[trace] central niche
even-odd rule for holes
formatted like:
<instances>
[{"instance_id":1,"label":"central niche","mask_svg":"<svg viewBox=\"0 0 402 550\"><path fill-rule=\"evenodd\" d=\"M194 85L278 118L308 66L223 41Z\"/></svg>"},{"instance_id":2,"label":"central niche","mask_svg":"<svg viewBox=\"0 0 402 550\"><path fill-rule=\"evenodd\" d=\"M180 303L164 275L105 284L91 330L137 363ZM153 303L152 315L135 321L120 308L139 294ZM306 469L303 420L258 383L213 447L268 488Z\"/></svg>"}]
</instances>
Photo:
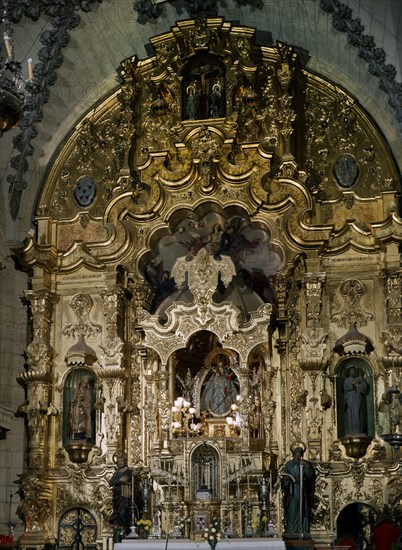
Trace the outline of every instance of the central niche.
<instances>
[{"instance_id":1,"label":"central niche","mask_svg":"<svg viewBox=\"0 0 402 550\"><path fill-rule=\"evenodd\" d=\"M236 354L228 350L217 349L213 351L207 356L204 367L196 378L196 384L195 391L199 405L199 409L201 414L217 417L227 416L231 412L232 408L238 400L240 392L240 386L237 368L238 364Z\"/></svg>"},{"instance_id":2,"label":"central niche","mask_svg":"<svg viewBox=\"0 0 402 550\"><path fill-rule=\"evenodd\" d=\"M238 438L242 424L241 387L238 355L236 351L222 347L217 337L209 331L200 331L192 336L186 348L178 349L173 355L172 360L174 367L174 391L172 397L172 437ZM264 437L263 432L260 406L262 399L262 379L263 359L259 353L251 353L248 363L248 385L251 406L248 415L248 424L251 438L256 440Z\"/></svg>"},{"instance_id":3,"label":"central niche","mask_svg":"<svg viewBox=\"0 0 402 550\"><path fill-rule=\"evenodd\" d=\"M187 347L174 353L175 377L175 387L172 412L173 416L172 430L174 437L192 435L208 437L223 437L239 435L236 425L240 426L239 408L240 394L239 362L237 353L233 350L222 348L215 335L207 331L201 331L192 336Z\"/></svg>"}]
</instances>

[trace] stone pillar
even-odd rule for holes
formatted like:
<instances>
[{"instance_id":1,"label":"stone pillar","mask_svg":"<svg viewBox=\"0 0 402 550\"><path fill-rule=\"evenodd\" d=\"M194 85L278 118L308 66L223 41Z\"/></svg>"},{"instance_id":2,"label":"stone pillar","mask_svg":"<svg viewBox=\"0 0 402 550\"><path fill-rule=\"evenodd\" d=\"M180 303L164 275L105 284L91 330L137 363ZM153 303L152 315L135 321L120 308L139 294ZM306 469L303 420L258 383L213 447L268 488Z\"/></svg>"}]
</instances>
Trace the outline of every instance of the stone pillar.
<instances>
[{"instance_id":1,"label":"stone pillar","mask_svg":"<svg viewBox=\"0 0 402 550\"><path fill-rule=\"evenodd\" d=\"M128 374L123 360L124 312L124 290L118 285L111 285L99 292L102 299L105 319L105 335L100 346L102 353L100 362L102 367L97 373L103 383L103 394L106 398L105 407L106 439L108 461L112 460L116 452L126 452L125 429L126 413L130 412L131 407L127 400L126 381Z\"/></svg>"},{"instance_id":2,"label":"stone pillar","mask_svg":"<svg viewBox=\"0 0 402 550\"><path fill-rule=\"evenodd\" d=\"M28 291L24 293L30 305L33 338L26 350L28 370L20 375L27 387L27 401L18 409L22 413L26 413L28 421L28 466L35 468L43 468L47 463L45 449L48 437L47 430L51 395L50 394L52 374L53 349L50 343L50 330L53 311L54 295L47 291Z\"/></svg>"},{"instance_id":3,"label":"stone pillar","mask_svg":"<svg viewBox=\"0 0 402 550\"><path fill-rule=\"evenodd\" d=\"M23 547L41 548L47 538L48 517L51 509L51 490L44 479L43 472L48 463L48 447L49 441L48 426L51 416L58 413L51 404L51 391L53 350L50 344L50 330L52 318L54 301L54 295L46 290L24 292L30 307L32 330L32 340L26 349L28 370L20 375L27 387L27 399L18 409L18 414L26 414L28 423L28 467L20 477L20 490L22 497L17 512L24 521L25 532L18 542Z\"/></svg>"}]
</instances>

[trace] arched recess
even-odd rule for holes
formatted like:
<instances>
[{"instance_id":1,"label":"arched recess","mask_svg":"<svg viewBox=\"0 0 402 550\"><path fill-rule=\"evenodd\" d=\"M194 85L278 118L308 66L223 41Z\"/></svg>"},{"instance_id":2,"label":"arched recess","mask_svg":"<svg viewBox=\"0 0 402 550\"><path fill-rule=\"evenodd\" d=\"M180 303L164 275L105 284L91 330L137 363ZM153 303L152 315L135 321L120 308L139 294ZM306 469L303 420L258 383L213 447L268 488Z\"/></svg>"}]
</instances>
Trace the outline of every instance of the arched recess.
<instances>
[{"instance_id":1,"label":"arched recess","mask_svg":"<svg viewBox=\"0 0 402 550\"><path fill-rule=\"evenodd\" d=\"M356 501L345 506L340 512L336 521L336 525L337 545L349 546L351 550L357 550L371 547L371 528L374 523L374 519L377 513L376 509L372 506L364 502Z\"/></svg>"},{"instance_id":2,"label":"arched recess","mask_svg":"<svg viewBox=\"0 0 402 550\"><path fill-rule=\"evenodd\" d=\"M63 391L63 445L67 445L73 441L83 441L94 444L96 436L95 416L96 382L95 374L90 369L82 368L75 368L67 375Z\"/></svg>"},{"instance_id":3,"label":"arched recess","mask_svg":"<svg viewBox=\"0 0 402 550\"><path fill-rule=\"evenodd\" d=\"M221 470L222 467L220 454L214 446L208 443L204 443L197 446L191 454L190 462L192 475L191 474L192 484L191 492L193 500L202 501L221 500L221 481L222 477Z\"/></svg>"},{"instance_id":4,"label":"arched recess","mask_svg":"<svg viewBox=\"0 0 402 550\"><path fill-rule=\"evenodd\" d=\"M89 550L99 548L96 542L97 536L97 523L93 514L84 508L77 507L64 512L59 522L58 533L58 548L61 550Z\"/></svg>"},{"instance_id":5,"label":"arched recess","mask_svg":"<svg viewBox=\"0 0 402 550\"><path fill-rule=\"evenodd\" d=\"M174 400L181 396L193 404L198 414L209 411L213 416L220 417L229 413L231 402L235 402L240 390L239 381L239 364L238 355L232 350L223 348L214 334L208 331L200 331L193 335L185 348L176 351L173 355L172 360L175 372L175 383ZM227 385L226 391L227 403L222 402L211 408L207 394L212 375L221 366L223 367L225 381ZM235 396L233 400L229 402L231 396Z\"/></svg>"},{"instance_id":6,"label":"arched recess","mask_svg":"<svg viewBox=\"0 0 402 550\"><path fill-rule=\"evenodd\" d=\"M182 116L183 120L195 120L224 117L226 113L226 102L225 98L226 90L226 80L225 76L226 72L224 64L216 55L212 55L204 52L197 54L193 57L183 66L182 73L183 77L182 86L182 97L183 101L182 110Z\"/></svg>"},{"instance_id":7,"label":"arched recess","mask_svg":"<svg viewBox=\"0 0 402 550\"><path fill-rule=\"evenodd\" d=\"M337 416L338 428L338 437L343 437L346 435L355 434L371 436L375 435L374 390L374 385L372 371L370 364L364 359L360 357L350 357L341 361L336 369ZM353 379L350 375L351 370L354 370Z\"/></svg>"}]
</instances>

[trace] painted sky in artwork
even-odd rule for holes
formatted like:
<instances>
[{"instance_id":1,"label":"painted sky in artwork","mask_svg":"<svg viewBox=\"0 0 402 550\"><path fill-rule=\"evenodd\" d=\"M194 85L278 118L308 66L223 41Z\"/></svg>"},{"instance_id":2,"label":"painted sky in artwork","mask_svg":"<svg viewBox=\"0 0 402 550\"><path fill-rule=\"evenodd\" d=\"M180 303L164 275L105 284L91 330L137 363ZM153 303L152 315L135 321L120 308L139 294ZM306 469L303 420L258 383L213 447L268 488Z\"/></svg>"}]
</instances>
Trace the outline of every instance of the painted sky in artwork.
<instances>
[{"instance_id":1,"label":"painted sky in artwork","mask_svg":"<svg viewBox=\"0 0 402 550\"><path fill-rule=\"evenodd\" d=\"M172 268L176 260L181 257L193 258L203 247L217 259L225 255L229 256L235 264L236 271L246 277L250 282L250 286L265 300L262 294L270 276L274 275L282 265L284 254L280 247L271 243L269 230L252 224L249 219L243 216L236 216L226 219L220 213L210 212L198 221L189 218L182 220L173 233L162 237L158 242L154 250L154 256L145 268L145 276L152 286L160 291L162 298L168 296L174 289L174 283L170 276Z\"/></svg>"},{"instance_id":2,"label":"painted sky in artwork","mask_svg":"<svg viewBox=\"0 0 402 550\"><path fill-rule=\"evenodd\" d=\"M229 255L233 261L237 269L246 269L250 271L259 271L267 276L275 274L283 262L283 255L280 248L271 244L269 230L254 227L247 218L238 216L225 220L222 215L213 212L208 214L198 222L191 219L186 219L181 222L172 235L165 236L159 241L156 254L152 263L156 266L162 264L163 269L170 272L177 258L185 256L190 257L195 256L201 248L207 248L208 252L217 257L221 255ZM227 234L227 242L222 242Z\"/></svg>"}]
</instances>

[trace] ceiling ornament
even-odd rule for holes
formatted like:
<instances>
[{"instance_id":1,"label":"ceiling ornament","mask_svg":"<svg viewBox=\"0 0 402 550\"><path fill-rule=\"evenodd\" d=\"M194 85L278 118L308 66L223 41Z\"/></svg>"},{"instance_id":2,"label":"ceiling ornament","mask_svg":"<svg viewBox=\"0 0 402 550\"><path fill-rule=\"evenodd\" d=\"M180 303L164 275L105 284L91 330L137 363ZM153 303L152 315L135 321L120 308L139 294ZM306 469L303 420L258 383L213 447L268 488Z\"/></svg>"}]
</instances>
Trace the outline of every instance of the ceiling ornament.
<instances>
[{"instance_id":1,"label":"ceiling ornament","mask_svg":"<svg viewBox=\"0 0 402 550\"><path fill-rule=\"evenodd\" d=\"M162 13L163 9L160 1L158 2L151 0L135 0L133 7L138 14L137 22L141 24L146 24L150 20L154 19L158 19Z\"/></svg>"},{"instance_id":2,"label":"ceiling ornament","mask_svg":"<svg viewBox=\"0 0 402 550\"><path fill-rule=\"evenodd\" d=\"M358 49L358 56L368 63L368 72L379 79L379 88L389 96L389 104L395 112L396 119L400 124L400 129L402 129L402 84L395 81L397 72L394 66L390 64L386 64L386 52L381 48L377 47L372 36L363 34L364 28L359 18L352 18L352 9L347 6L339 0L320 0L320 7L326 12L332 14L332 25L338 31L347 33L347 39L350 45Z\"/></svg>"}]
</instances>

